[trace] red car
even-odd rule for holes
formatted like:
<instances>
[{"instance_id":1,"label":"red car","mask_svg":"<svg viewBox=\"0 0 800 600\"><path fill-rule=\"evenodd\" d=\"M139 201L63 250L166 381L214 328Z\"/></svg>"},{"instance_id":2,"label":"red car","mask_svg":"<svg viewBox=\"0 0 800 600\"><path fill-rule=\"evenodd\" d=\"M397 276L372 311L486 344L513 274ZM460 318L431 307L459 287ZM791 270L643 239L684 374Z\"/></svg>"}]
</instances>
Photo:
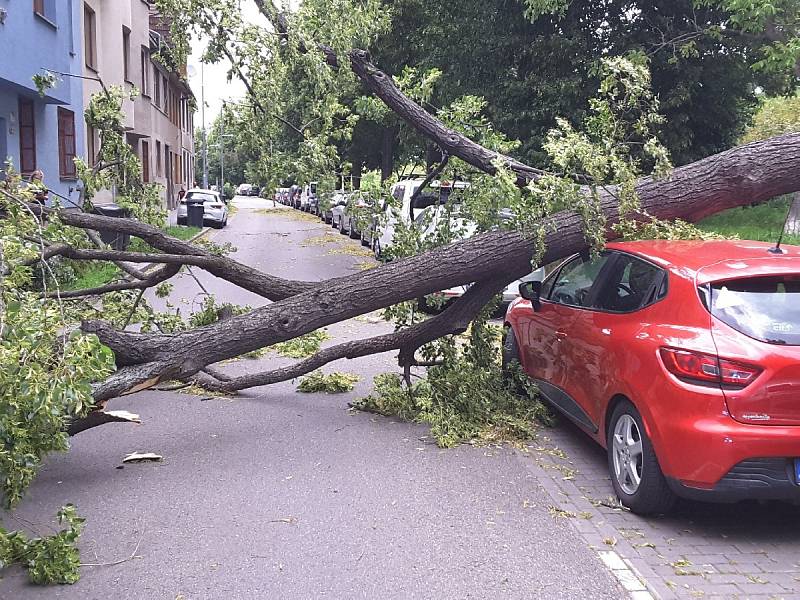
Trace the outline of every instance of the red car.
<instances>
[{"instance_id":1,"label":"red car","mask_svg":"<svg viewBox=\"0 0 800 600\"><path fill-rule=\"evenodd\" d=\"M521 284L522 297L512 303L506 315L505 364L518 359L527 374L538 384L541 396L608 450L609 471L614 489L623 504L640 514L667 512L677 496L710 501L776 499L800 502L800 246L785 246L776 254L772 244L742 241L643 241L610 244L597 257L573 256L542 281Z\"/></svg>"}]
</instances>

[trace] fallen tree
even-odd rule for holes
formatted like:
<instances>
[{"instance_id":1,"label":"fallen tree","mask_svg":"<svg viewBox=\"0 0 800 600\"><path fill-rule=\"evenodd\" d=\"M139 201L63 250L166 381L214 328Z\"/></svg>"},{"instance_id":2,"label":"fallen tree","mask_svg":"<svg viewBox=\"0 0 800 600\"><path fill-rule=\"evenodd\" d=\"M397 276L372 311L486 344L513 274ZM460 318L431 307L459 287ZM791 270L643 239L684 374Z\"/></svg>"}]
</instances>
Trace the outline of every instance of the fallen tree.
<instances>
[{"instance_id":1,"label":"fallen tree","mask_svg":"<svg viewBox=\"0 0 800 600\"><path fill-rule=\"evenodd\" d=\"M230 392L295 378L334 360L398 349L400 366L417 364L416 350L437 338L463 331L478 312L502 287L530 272L532 266L549 263L587 248L585 214L567 210L544 216L535 223L543 237L520 231L497 230L353 275L317 283L283 279L167 235L159 229L136 220L112 218L62 209L57 216L64 225L90 232L96 230L115 231L140 238L159 252L124 252L104 248L86 249L67 243L42 244L41 252L25 264L44 263L58 256L76 260L106 260L117 264L150 263L160 266L146 275L127 268L134 276L129 282L70 292L50 291L46 294L64 299L98 295L119 290L145 290L163 283L185 266L197 267L273 302L264 307L188 331L143 333L127 331L104 321L83 321L81 331L93 335L114 352L117 371L93 385L94 413L70 424L72 434L103 423L123 420L117 415L101 416L108 399L147 389L169 380L195 381L212 390ZM634 187L640 205L631 218L693 221L731 207L755 203L800 189L800 134L790 134L736 148L672 171L667 179L641 178ZM318 328L445 289L475 282L470 291L435 318L377 338L348 342L324 350L296 365L236 378L225 376L214 364L312 332ZM350 66L363 84L399 116L441 148L445 156L458 158L480 171L492 174L504 169L523 187L549 174L483 146L446 125L403 93L391 78L374 66L365 51L353 50L346 55ZM620 188L610 184L580 189L588 199L593 193L608 237L616 235L611 227L621 216ZM256 3L281 35L288 36L286 19L264 2ZM321 61L338 68L343 63L329 46L321 47ZM298 50L303 54L310 52L302 39ZM33 205L30 210L46 214L49 210Z\"/></svg>"},{"instance_id":2,"label":"fallen tree","mask_svg":"<svg viewBox=\"0 0 800 600\"><path fill-rule=\"evenodd\" d=\"M292 379L339 358L351 358L391 350L400 350L401 364L414 364L413 351L433 339L463 330L481 307L505 285L529 272L536 247L535 240L515 231L490 232L368 271L319 283L292 281L271 276L226 257L221 257L170 237L155 228L136 221L66 211L59 216L65 224L84 229L108 229L139 237L166 254L74 249L66 245L46 248L45 257L61 255L81 260L96 259L195 266L273 301L269 305L208 326L174 334L125 332L101 321L83 322L81 331L96 334L102 343L113 350L119 370L95 385L94 396L99 411L108 399L140 391L171 379L186 380L196 376L209 388L228 392ZM669 180L642 179L637 187L642 213L661 219L682 219L693 221L728 208L755 203L800 189L800 134L791 134L743 146L674 170ZM238 378L215 377L207 368L219 362L311 332L315 329L444 289L478 281L466 295L433 319L396 333L329 348L295 366ZM587 248L583 219L578 213L565 211L546 218L545 251L538 263L546 264ZM607 190L602 199L602 208L611 223L619 217L619 206L613 190ZM159 276L131 283L146 289L164 280ZM73 424L73 433L85 429L82 423ZM103 293L102 288L83 293Z\"/></svg>"}]
</instances>

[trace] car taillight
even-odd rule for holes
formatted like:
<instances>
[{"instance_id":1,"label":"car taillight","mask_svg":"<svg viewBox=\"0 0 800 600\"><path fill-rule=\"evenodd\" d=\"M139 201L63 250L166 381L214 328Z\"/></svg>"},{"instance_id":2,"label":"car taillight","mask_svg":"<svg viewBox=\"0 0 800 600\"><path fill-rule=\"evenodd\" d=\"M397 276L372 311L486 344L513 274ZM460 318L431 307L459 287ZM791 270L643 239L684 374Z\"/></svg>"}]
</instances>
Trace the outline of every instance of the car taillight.
<instances>
[{"instance_id":1,"label":"car taillight","mask_svg":"<svg viewBox=\"0 0 800 600\"><path fill-rule=\"evenodd\" d=\"M739 387L746 387L762 372L762 368L752 365L744 364L722 358L715 355L680 349L664 347L660 349L660 357L668 371L680 378L732 385Z\"/></svg>"}]
</instances>

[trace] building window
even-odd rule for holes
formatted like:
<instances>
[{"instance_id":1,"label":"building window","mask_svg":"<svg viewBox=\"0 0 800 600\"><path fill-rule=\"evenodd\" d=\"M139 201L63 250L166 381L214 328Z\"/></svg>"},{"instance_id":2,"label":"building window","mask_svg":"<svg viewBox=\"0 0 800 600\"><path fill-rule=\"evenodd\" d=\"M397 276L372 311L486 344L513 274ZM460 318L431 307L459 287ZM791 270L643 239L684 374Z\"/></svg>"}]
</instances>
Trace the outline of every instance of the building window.
<instances>
[{"instance_id":1,"label":"building window","mask_svg":"<svg viewBox=\"0 0 800 600\"><path fill-rule=\"evenodd\" d=\"M75 129L75 121L73 112L58 106L58 137L59 159L59 174L62 179L75 179L77 175L76 167L74 161L76 154Z\"/></svg>"},{"instance_id":2,"label":"building window","mask_svg":"<svg viewBox=\"0 0 800 600\"><path fill-rule=\"evenodd\" d=\"M141 52L141 92L143 96L150 97L149 80L150 71L149 67L150 63L149 49L142 47Z\"/></svg>"},{"instance_id":3,"label":"building window","mask_svg":"<svg viewBox=\"0 0 800 600\"><path fill-rule=\"evenodd\" d=\"M20 148L20 171L24 174L29 174L36 170L37 166L36 153L36 134L35 129L34 106L33 101L21 98L19 101L19 126Z\"/></svg>"},{"instance_id":4,"label":"building window","mask_svg":"<svg viewBox=\"0 0 800 600\"><path fill-rule=\"evenodd\" d=\"M88 68L97 71L97 57L96 34L96 16L94 11L86 4L84 4L84 32L85 54L85 63Z\"/></svg>"},{"instance_id":5,"label":"building window","mask_svg":"<svg viewBox=\"0 0 800 600\"><path fill-rule=\"evenodd\" d=\"M149 147L149 143L143 140L141 144L142 148L142 179L144 183L149 183L150 179L150 162Z\"/></svg>"},{"instance_id":6,"label":"building window","mask_svg":"<svg viewBox=\"0 0 800 600\"><path fill-rule=\"evenodd\" d=\"M96 133L94 127L87 126L86 134L87 138L87 161L89 166L92 167L96 164L97 158Z\"/></svg>"},{"instance_id":7,"label":"building window","mask_svg":"<svg viewBox=\"0 0 800 600\"><path fill-rule=\"evenodd\" d=\"M155 146L156 168L156 174L158 178L162 177L162 165L161 146L161 142L157 140Z\"/></svg>"},{"instance_id":8,"label":"building window","mask_svg":"<svg viewBox=\"0 0 800 600\"><path fill-rule=\"evenodd\" d=\"M33 12L54 27L56 26L56 13L55 0L33 0Z\"/></svg>"},{"instance_id":9,"label":"building window","mask_svg":"<svg viewBox=\"0 0 800 600\"><path fill-rule=\"evenodd\" d=\"M131 83L130 70L130 30L125 27L122 28L123 46L123 65L124 81Z\"/></svg>"},{"instance_id":10,"label":"building window","mask_svg":"<svg viewBox=\"0 0 800 600\"><path fill-rule=\"evenodd\" d=\"M154 63L153 67L154 77L154 104L158 107L160 107L161 101L161 79L160 74L157 68Z\"/></svg>"}]
</instances>

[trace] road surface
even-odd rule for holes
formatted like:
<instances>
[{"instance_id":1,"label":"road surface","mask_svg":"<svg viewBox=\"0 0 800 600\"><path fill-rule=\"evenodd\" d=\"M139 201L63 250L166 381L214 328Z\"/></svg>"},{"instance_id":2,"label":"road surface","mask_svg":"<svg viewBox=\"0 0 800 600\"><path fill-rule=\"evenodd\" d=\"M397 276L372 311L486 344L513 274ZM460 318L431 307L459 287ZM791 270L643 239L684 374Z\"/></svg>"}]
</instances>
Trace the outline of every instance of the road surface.
<instances>
[{"instance_id":1,"label":"road surface","mask_svg":"<svg viewBox=\"0 0 800 600\"><path fill-rule=\"evenodd\" d=\"M297 394L294 382L251 390L235 398L203 398L179 393L147 392L113 401L111 407L140 413L142 426L108 425L74 437L69 454L50 457L20 508L4 524L49 532L56 509L71 501L88 521L80 546L85 565L77 585L42 588L29 585L22 570L6 571L0 583L0 598L150 599L359 598L379 599L552 598L621 598L626 593L569 520L552 515L553 498L542 487L529 450L466 446L442 451L430 440L425 427L348 410L347 402L370 392L372 375L395 368L391 353L327 366L326 370L355 372L362 378L353 394ZM235 258L281 276L315 281L356 272L372 259L357 255L361 247L318 221L266 210L272 202L237 198L238 213L230 218L228 228L208 235L217 243L230 242L238 248ZM195 269L202 286L225 301L256 306L266 301ZM328 327L332 343L387 331L389 326L372 317ZM186 314L202 302L202 289L190 275L180 276L170 302ZM224 366L232 372L251 371L286 361L270 355L257 360L240 360ZM135 450L163 454L163 462L122 465L123 456Z\"/></svg>"}]
</instances>

